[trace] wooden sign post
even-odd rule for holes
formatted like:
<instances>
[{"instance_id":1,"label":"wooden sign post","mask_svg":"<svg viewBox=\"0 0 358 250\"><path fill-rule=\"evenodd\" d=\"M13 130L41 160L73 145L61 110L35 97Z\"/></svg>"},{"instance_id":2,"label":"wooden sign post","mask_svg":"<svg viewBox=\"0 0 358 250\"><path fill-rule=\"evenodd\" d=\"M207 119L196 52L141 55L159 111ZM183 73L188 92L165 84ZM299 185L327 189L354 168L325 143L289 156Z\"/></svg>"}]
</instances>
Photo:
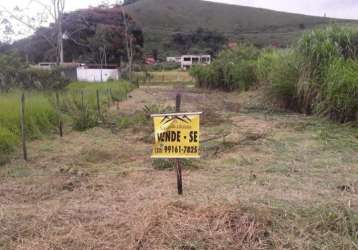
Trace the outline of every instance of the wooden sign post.
<instances>
[{"instance_id":1,"label":"wooden sign post","mask_svg":"<svg viewBox=\"0 0 358 250\"><path fill-rule=\"evenodd\" d=\"M200 158L200 142L199 138L200 134L200 118L201 112L184 113L180 113L181 105L181 96L178 92L176 96L176 108L175 113L161 114L152 114L154 123L155 137L155 142L153 146L152 158L161 159L174 159L177 181L177 187L179 196L183 194L182 171L181 159L186 158Z\"/></svg>"},{"instance_id":2,"label":"wooden sign post","mask_svg":"<svg viewBox=\"0 0 358 250\"><path fill-rule=\"evenodd\" d=\"M58 115L58 121L59 131L60 137L63 137L63 125L61 112L60 99L59 94L60 93L56 92L56 103Z\"/></svg>"},{"instance_id":3,"label":"wooden sign post","mask_svg":"<svg viewBox=\"0 0 358 250\"><path fill-rule=\"evenodd\" d=\"M177 183L178 194L181 195L182 195L183 191L182 184L182 169L180 159L175 159L176 163L176 167ZM176 96L176 113L180 113L181 99L181 95L179 92Z\"/></svg>"}]
</instances>

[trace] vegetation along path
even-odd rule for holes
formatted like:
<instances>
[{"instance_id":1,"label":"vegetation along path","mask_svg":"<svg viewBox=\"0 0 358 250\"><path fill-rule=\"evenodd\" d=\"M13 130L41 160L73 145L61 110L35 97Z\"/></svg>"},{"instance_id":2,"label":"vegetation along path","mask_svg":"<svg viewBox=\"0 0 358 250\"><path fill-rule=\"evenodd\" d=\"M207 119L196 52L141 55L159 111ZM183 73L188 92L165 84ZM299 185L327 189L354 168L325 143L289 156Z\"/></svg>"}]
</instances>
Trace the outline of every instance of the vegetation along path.
<instances>
[{"instance_id":1,"label":"vegetation along path","mask_svg":"<svg viewBox=\"0 0 358 250\"><path fill-rule=\"evenodd\" d=\"M196 89L191 87L147 86L134 90L126 101L112 107L110 111L116 114L111 128L96 128L83 132L72 132L63 138L37 140L29 143L30 160L27 164L18 157L0 169L0 249L358 249L358 130L347 126L338 125L318 118L291 113L273 111L266 107L260 89L239 94ZM202 159L183 161L184 196L179 197L176 192L176 178L170 162L150 160L153 127L148 114L173 110L175 96L178 91L183 95L183 111L203 111L202 124Z\"/></svg>"}]
</instances>

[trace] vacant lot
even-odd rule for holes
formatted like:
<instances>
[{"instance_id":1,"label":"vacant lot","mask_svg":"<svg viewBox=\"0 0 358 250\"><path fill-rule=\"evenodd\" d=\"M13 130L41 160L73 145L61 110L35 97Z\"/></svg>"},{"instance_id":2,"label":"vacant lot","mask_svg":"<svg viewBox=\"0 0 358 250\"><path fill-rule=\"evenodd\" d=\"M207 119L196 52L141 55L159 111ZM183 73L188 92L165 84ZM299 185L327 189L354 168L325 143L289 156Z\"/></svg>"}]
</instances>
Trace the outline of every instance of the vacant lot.
<instances>
[{"instance_id":1,"label":"vacant lot","mask_svg":"<svg viewBox=\"0 0 358 250\"><path fill-rule=\"evenodd\" d=\"M358 129L334 124L314 117L308 117L293 113L273 112L264 105L260 92L232 93L213 92L187 87L152 86L139 88L132 92L129 99L110 110L118 117L111 128L100 127L83 132L72 132L63 138L52 138L35 141L29 144L30 161L26 163L20 159L20 154L9 164L0 168L0 249L358 249ZM155 112L169 110L173 106L176 92L183 93L183 111L203 111L202 126L202 159L186 161L183 175L184 195L180 198L176 193L176 180L174 172L161 162L153 164L150 159L152 131L152 125L144 110Z\"/></svg>"}]
</instances>

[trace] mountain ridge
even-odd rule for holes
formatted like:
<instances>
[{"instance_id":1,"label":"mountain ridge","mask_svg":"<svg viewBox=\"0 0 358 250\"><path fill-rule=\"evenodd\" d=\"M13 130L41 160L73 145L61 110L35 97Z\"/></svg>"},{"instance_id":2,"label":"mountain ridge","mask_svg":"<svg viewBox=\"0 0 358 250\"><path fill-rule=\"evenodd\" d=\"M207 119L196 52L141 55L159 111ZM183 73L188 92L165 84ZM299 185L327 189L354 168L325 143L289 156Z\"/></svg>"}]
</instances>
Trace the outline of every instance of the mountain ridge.
<instances>
[{"instance_id":1,"label":"mountain ridge","mask_svg":"<svg viewBox=\"0 0 358 250\"><path fill-rule=\"evenodd\" d=\"M145 46L147 52L157 47L165 51L166 44L170 43L172 34L191 32L199 28L220 33L232 40L243 40L252 42L259 46L265 46L275 43L285 46L290 43L304 30L331 23L347 23L358 22L357 20L321 17L277 11L261 8L229 4L198 0L140 0L126 6L126 10L143 29L146 40Z\"/></svg>"}]
</instances>

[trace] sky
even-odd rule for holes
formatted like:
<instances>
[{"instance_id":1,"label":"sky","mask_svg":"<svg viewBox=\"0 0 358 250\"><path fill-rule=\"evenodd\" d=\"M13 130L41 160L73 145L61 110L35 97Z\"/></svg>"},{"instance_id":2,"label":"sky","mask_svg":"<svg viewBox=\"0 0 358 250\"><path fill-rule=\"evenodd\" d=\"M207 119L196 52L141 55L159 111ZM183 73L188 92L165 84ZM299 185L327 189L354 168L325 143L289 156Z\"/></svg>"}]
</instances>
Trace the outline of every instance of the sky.
<instances>
[{"instance_id":1,"label":"sky","mask_svg":"<svg viewBox=\"0 0 358 250\"><path fill-rule=\"evenodd\" d=\"M331 17L353 19L358 19L358 0L209 0L216 2L226 3L242 5L265 8L270 9L288 12L298 13L311 15L322 16L327 15L327 17Z\"/></svg>"},{"instance_id":2,"label":"sky","mask_svg":"<svg viewBox=\"0 0 358 250\"><path fill-rule=\"evenodd\" d=\"M330 17L358 19L358 0L207 0L210 1L242 5L257 7L289 12L298 13L321 16L325 14ZM95 6L105 1L114 2L117 0L67 0L67 11L86 7L91 5ZM23 6L30 0L0 0L0 5L10 8L16 6ZM40 0L44 2L49 0ZM37 6L34 3L33 6Z\"/></svg>"}]
</instances>

